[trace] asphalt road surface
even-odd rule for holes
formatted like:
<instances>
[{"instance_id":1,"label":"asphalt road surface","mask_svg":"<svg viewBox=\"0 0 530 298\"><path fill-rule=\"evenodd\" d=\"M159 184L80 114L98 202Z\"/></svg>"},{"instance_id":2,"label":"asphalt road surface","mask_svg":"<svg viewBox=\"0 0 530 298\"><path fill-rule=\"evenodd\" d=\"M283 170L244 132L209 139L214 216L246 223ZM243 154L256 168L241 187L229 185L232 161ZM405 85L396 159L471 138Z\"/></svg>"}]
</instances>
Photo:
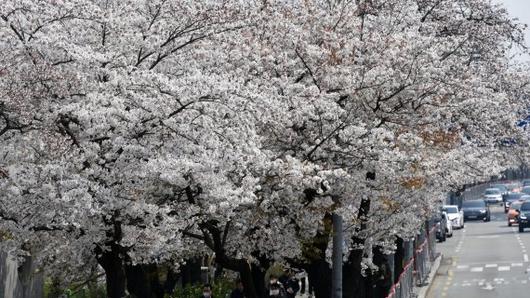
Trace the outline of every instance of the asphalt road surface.
<instances>
[{"instance_id":1,"label":"asphalt road surface","mask_svg":"<svg viewBox=\"0 0 530 298\"><path fill-rule=\"evenodd\" d=\"M491 207L491 222L475 221L466 221L464 229L454 231L453 237L442 243L437 243L437 250L443 254L442 263L434 279L427 295L428 298L449 297L480 298L495 297L530 297L530 266L528 249L530 249L530 228L523 233L519 233L516 226L508 227L505 213L501 207Z\"/></svg>"}]
</instances>

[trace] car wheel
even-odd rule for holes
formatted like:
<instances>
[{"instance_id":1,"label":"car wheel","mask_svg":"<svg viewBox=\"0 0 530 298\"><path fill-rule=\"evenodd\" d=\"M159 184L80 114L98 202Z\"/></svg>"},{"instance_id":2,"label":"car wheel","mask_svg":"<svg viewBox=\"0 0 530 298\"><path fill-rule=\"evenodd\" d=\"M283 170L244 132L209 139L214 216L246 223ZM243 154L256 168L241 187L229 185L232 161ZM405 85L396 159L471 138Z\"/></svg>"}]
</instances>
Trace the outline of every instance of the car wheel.
<instances>
[{"instance_id":1,"label":"car wheel","mask_svg":"<svg viewBox=\"0 0 530 298\"><path fill-rule=\"evenodd\" d=\"M441 242L445 242L446 240L446 235L445 233L442 237Z\"/></svg>"},{"instance_id":2,"label":"car wheel","mask_svg":"<svg viewBox=\"0 0 530 298\"><path fill-rule=\"evenodd\" d=\"M508 226L511 227L512 225L511 221L510 223L509 221Z\"/></svg>"},{"instance_id":3,"label":"car wheel","mask_svg":"<svg viewBox=\"0 0 530 298\"><path fill-rule=\"evenodd\" d=\"M524 227L520 225L519 226L518 231L520 232L518 233L523 233L524 231Z\"/></svg>"}]
</instances>

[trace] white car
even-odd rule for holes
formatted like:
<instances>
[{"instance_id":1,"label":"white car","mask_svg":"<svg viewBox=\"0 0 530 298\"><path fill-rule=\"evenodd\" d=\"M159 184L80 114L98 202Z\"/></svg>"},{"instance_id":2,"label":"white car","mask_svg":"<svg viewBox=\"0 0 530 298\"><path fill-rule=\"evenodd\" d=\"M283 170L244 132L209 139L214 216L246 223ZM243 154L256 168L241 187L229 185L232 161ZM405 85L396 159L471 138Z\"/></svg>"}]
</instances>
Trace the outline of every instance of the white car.
<instances>
[{"instance_id":1,"label":"white car","mask_svg":"<svg viewBox=\"0 0 530 298\"><path fill-rule=\"evenodd\" d=\"M499 204L503 202L503 199L502 194L500 190L496 188L489 188L484 191L484 200L489 204Z\"/></svg>"},{"instance_id":2,"label":"white car","mask_svg":"<svg viewBox=\"0 0 530 298\"><path fill-rule=\"evenodd\" d=\"M457 205L444 205L442 209L443 211L447 213L448 222L450 222L453 228L457 229L464 228L464 218L463 211L459 209Z\"/></svg>"}]
</instances>

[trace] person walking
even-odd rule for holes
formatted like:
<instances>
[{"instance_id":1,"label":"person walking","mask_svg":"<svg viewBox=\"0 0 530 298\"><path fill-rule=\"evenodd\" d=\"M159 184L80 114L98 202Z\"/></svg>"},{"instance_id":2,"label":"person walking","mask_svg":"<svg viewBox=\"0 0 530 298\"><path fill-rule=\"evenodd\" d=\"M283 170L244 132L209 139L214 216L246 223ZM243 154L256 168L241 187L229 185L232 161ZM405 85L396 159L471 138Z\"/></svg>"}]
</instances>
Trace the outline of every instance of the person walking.
<instances>
[{"instance_id":1,"label":"person walking","mask_svg":"<svg viewBox=\"0 0 530 298\"><path fill-rule=\"evenodd\" d=\"M212 293L212 288L210 284L205 284L203 287L203 292L201 296L201 298L214 298L213 294Z\"/></svg>"},{"instance_id":2,"label":"person walking","mask_svg":"<svg viewBox=\"0 0 530 298\"><path fill-rule=\"evenodd\" d=\"M275 275L271 275L269 279L269 284L267 290L268 291L266 297L271 298L288 298L288 297L283 286L279 280Z\"/></svg>"},{"instance_id":3,"label":"person walking","mask_svg":"<svg viewBox=\"0 0 530 298\"><path fill-rule=\"evenodd\" d=\"M292 270L288 270L279 280L280 282L283 286L285 290L287 298L295 298L300 288L298 279L295 278L294 273Z\"/></svg>"}]
</instances>

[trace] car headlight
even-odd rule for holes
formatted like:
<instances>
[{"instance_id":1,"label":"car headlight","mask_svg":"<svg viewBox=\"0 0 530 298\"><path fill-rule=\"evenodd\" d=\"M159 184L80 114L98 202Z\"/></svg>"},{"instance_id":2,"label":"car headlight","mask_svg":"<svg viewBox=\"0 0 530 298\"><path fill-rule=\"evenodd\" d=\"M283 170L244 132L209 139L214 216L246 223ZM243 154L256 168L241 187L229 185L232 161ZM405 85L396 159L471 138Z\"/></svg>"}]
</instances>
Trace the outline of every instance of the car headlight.
<instances>
[{"instance_id":1,"label":"car headlight","mask_svg":"<svg viewBox=\"0 0 530 298\"><path fill-rule=\"evenodd\" d=\"M486 210L480 210L480 213L486 213Z\"/></svg>"},{"instance_id":2,"label":"car headlight","mask_svg":"<svg viewBox=\"0 0 530 298\"><path fill-rule=\"evenodd\" d=\"M519 218L525 220L528 218L524 215L522 214L518 217L521 217Z\"/></svg>"}]
</instances>

